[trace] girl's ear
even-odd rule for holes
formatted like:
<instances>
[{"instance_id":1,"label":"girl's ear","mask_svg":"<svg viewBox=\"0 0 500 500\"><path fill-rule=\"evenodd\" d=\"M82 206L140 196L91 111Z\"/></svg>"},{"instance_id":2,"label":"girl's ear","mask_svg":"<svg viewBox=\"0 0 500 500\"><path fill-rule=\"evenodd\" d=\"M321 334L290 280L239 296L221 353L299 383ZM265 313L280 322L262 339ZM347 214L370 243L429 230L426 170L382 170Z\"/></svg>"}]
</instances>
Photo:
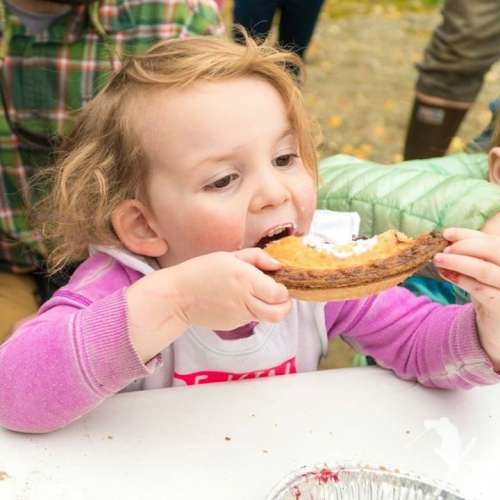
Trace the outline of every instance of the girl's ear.
<instances>
[{"instance_id":1,"label":"girl's ear","mask_svg":"<svg viewBox=\"0 0 500 500\"><path fill-rule=\"evenodd\" d=\"M129 199L121 203L114 211L111 218L113 228L116 234L124 246L130 251L139 255L150 257L159 257L165 254L168 249L168 243L161 237L153 216L144 204L137 200Z\"/></svg>"},{"instance_id":2,"label":"girl's ear","mask_svg":"<svg viewBox=\"0 0 500 500\"><path fill-rule=\"evenodd\" d=\"M488 162L489 168L488 177L490 182L500 185L500 147L495 147L490 150L488 157Z\"/></svg>"}]
</instances>

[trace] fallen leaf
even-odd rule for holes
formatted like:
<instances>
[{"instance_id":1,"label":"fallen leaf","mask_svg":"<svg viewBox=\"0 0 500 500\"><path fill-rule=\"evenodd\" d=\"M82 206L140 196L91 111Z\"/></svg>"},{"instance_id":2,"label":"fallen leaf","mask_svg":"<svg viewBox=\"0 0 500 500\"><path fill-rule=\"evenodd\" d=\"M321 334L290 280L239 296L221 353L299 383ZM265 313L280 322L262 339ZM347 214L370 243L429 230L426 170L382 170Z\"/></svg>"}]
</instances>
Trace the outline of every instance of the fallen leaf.
<instances>
[{"instance_id":1,"label":"fallen leaf","mask_svg":"<svg viewBox=\"0 0 500 500\"><path fill-rule=\"evenodd\" d=\"M343 154L350 155L354 155L356 148L355 148L350 144L345 144L345 145L341 147L340 152Z\"/></svg>"},{"instance_id":2,"label":"fallen leaf","mask_svg":"<svg viewBox=\"0 0 500 500\"><path fill-rule=\"evenodd\" d=\"M335 115L331 115L328 121L329 126L334 129L335 129L339 128L342 124L343 123L343 119L341 116Z\"/></svg>"},{"instance_id":3,"label":"fallen leaf","mask_svg":"<svg viewBox=\"0 0 500 500\"><path fill-rule=\"evenodd\" d=\"M368 159L371 155L373 151L373 146L370 144L366 144L366 143L361 145L355 150L354 155L358 158L365 160L363 159Z\"/></svg>"},{"instance_id":4,"label":"fallen leaf","mask_svg":"<svg viewBox=\"0 0 500 500\"><path fill-rule=\"evenodd\" d=\"M395 105L394 101L390 99L386 99L388 100L385 100L383 106L385 111L390 111L394 109Z\"/></svg>"}]
</instances>

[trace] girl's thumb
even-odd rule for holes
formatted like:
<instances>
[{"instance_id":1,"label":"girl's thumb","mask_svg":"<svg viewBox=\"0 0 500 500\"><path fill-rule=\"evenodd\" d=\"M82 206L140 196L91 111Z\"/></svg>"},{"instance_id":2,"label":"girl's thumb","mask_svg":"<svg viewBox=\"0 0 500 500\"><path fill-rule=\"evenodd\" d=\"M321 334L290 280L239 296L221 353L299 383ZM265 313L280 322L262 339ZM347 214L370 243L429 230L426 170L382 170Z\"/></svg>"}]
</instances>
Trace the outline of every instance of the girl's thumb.
<instances>
[{"instance_id":1,"label":"girl's thumb","mask_svg":"<svg viewBox=\"0 0 500 500\"><path fill-rule=\"evenodd\" d=\"M281 267L281 263L277 260L272 257L263 250L259 248L248 248L235 252L235 256L241 260L248 263L253 265L263 270L276 270Z\"/></svg>"}]
</instances>

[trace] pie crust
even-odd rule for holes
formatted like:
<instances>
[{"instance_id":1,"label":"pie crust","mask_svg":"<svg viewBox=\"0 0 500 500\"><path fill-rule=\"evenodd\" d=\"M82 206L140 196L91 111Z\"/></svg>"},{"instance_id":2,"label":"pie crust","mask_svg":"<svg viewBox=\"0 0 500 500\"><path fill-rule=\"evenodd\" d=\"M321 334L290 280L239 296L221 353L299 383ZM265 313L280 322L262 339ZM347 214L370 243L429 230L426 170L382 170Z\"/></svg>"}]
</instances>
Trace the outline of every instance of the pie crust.
<instances>
[{"instance_id":1,"label":"pie crust","mask_svg":"<svg viewBox=\"0 0 500 500\"><path fill-rule=\"evenodd\" d=\"M305 244L300 237L290 236L272 242L265 247L266 252L282 263L282 268L269 274L276 280L287 287L292 297L304 300L321 301L354 299L374 294L398 284L411 275L449 244L438 230L423 234L413 239L393 229L377 235L377 243L370 249L347 258L340 258L325 252L319 251Z\"/></svg>"}]
</instances>

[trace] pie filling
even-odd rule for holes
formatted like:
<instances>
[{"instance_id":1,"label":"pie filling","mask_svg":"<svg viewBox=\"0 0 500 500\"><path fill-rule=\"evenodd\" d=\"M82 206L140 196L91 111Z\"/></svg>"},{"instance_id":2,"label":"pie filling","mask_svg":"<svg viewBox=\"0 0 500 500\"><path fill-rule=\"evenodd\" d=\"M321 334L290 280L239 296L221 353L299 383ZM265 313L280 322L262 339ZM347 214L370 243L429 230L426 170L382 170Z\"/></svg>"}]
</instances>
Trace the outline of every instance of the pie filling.
<instances>
[{"instance_id":1,"label":"pie filling","mask_svg":"<svg viewBox=\"0 0 500 500\"><path fill-rule=\"evenodd\" d=\"M378 237L376 236L366 239L359 239L346 243L338 243L334 241L327 241L320 236L313 234L308 234L302 238L302 242L307 246L312 248L317 251L326 253L340 259L346 259L367 252L376 246L378 242Z\"/></svg>"},{"instance_id":2,"label":"pie filling","mask_svg":"<svg viewBox=\"0 0 500 500\"><path fill-rule=\"evenodd\" d=\"M282 263L282 269L270 273L275 279L289 288L306 289L318 289L348 287L372 283L395 276L411 274L431 259L435 253L443 250L448 244L441 234L435 231L424 234L415 239L408 238L403 234L392 230L378 235L377 239L361 240L350 243L348 249L337 246L331 252L319 251L307 245L307 239L292 236L274 241L265 248L267 252ZM355 244L359 242L365 242L365 246Z\"/></svg>"}]
</instances>

